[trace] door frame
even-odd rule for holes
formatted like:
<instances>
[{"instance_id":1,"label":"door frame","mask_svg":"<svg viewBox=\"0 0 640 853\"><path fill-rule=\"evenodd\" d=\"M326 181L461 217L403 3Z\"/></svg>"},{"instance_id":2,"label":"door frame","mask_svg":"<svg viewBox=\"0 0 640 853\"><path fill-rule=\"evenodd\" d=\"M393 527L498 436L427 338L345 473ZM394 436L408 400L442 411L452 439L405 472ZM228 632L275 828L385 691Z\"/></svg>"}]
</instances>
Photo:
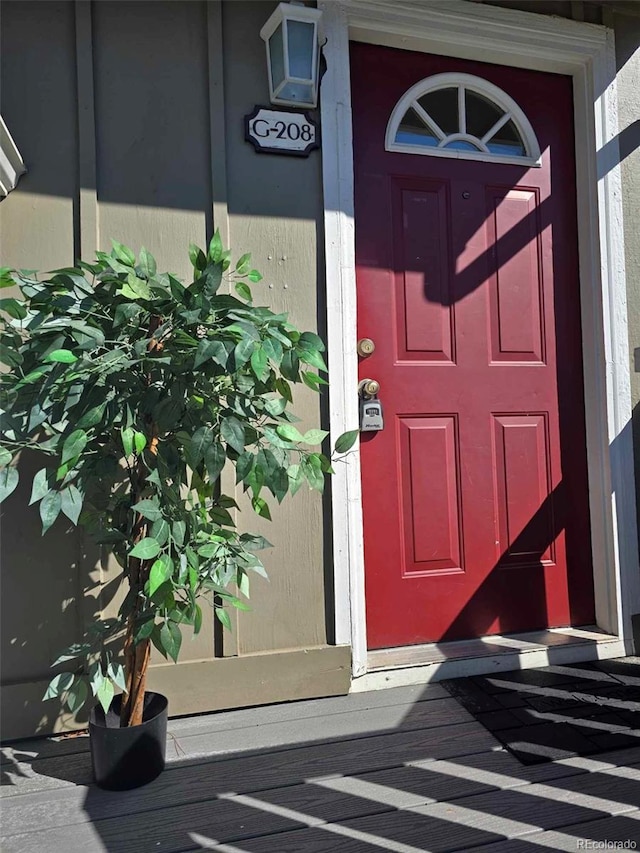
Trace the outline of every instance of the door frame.
<instances>
[{"instance_id":1,"label":"door frame","mask_svg":"<svg viewBox=\"0 0 640 853\"><path fill-rule=\"evenodd\" d=\"M619 161L616 74L613 31L606 27L456 0L441 3L422 0L319 0L318 7L323 11L324 51L327 67L321 86L322 154L327 303L327 346L331 380L329 391L331 434L335 436L358 425L357 383L354 182L349 50L349 39L404 49L571 75L573 79L581 314L591 532L597 626L622 640L626 653L633 653L632 615L640 612L640 592L631 417L630 373L620 166ZM364 551L359 451L357 447L337 466L332 482L332 511L335 624L335 643L352 646L352 673L355 678L367 672Z\"/></svg>"}]
</instances>

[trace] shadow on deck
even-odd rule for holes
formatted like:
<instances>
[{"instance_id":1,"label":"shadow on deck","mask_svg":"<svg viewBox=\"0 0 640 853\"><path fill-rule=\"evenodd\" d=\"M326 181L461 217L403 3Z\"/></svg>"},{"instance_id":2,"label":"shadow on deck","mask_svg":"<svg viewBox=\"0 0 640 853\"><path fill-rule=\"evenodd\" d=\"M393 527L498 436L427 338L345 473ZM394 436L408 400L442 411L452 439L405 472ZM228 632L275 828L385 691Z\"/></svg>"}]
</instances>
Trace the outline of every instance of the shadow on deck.
<instances>
[{"instance_id":1,"label":"shadow on deck","mask_svg":"<svg viewBox=\"0 0 640 853\"><path fill-rule=\"evenodd\" d=\"M590 757L567 754L545 764L524 766L439 685L409 687L172 720L170 726L167 769L156 781L140 789L121 793L103 791L93 786L87 739L28 741L2 749L2 850L6 853L139 853L213 850L222 853L378 853L438 853L452 850L483 853L537 853L542 850L602 849L602 842L618 842L618 849L634 849L640 842L640 745ZM579 672L583 683L590 679L588 668Z\"/></svg>"}]
</instances>

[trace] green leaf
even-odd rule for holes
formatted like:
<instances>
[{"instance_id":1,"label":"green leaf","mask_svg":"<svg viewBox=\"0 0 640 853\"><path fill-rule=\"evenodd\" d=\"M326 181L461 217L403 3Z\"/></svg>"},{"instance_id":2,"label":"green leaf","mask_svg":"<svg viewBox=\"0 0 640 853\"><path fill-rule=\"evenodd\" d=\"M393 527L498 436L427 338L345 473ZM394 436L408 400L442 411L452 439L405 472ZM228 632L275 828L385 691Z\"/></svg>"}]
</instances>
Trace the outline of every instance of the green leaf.
<instances>
[{"instance_id":1,"label":"green leaf","mask_svg":"<svg viewBox=\"0 0 640 853\"><path fill-rule=\"evenodd\" d=\"M189 247L189 256L192 266L197 270L202 271L206 268L207 261L206 257L200 248L192 242Z\"/></svg>"},{"instance_id":2,"label":"green leaf","mask_svg":"<svg viewBox=\"0 0 640 853\"><path fill-rule=\"evenodd\" d=\"M59 492L51 489L43 498L40 504L40 515L42 523L42 533L43 536L56 520L61 510L61 496Z\"/></svg>"},{"instance_id":3,"label":"green leaf","mask_svg":"<svg viewBox=\"0 0 640 853\"><path fill-rule=\"evenodd\" d=\"M234 350L234 358L237 368L242 367L251 357L255 347L255 342L247 337L241 340L236 346Z\"/></svg>"},{"instance_id":4,"label":"green leaf","mask_svg":"<svg viewBox=\"0 0 640 853\"><path fill-rule=\"evenodd\" d=\"M299 360L319 369L326 371L327 367L323 357L318 351L310 349L306 349L299 352Z\"/></svg>"},{"instance_id":5,"label":"green leaf","mask_svg":"<svg viewBox=\"0 0 640 853\"><path fill-rule=\"evenodd\" d=\"M5 467L0 472L0 502L4 501L17 487L19 480L19 473L17 468L13 467Z\"/></svg>"},{"instance_id":6,"label":"green leaf","mask_svg":"<svg viewBox=\"0 0 640 853\"><path fill-rule=\"evenodd\" d=\"M274 546L266 539L266 538L260 535L245 533L240 536L240 541L245 549L252 552L266 549Z\"/></svg>"},{"instance_id":7,"label":"green leaf","mask_svg":"<svg viewBox=\"0 0 640 853\"><path fill-rule=\"evenodd\" d=\"M254 453L247 451L240 455L235 464L236 472L236 483L243 481L249 473L254 463Z\"/></svg>"},{"instance_id":8,"label":"green leaf","mask_svg":"<svg viewBox=\"0 0 640 853\"><path fill-rule=\"evenodd\" d=\"M217 228L209 245L208 256L210 261L217 262L222 261L223 247L219 232Z\"/></svg>"},{"instance_id":9,"label":"green leaf","mask_svg":"<svg viewBox=\"0 0 640 853\"><path fill-rule=\"evenodd\" d=\"M44 468L41 469L35 474L33 479L31 497L28 505L30 505L42 499L49 490L48 478L49 474L48 469Z\"/></svg>"},{"instance_id":10,"label":"green leaf","mask_svg":"<svg viewBox=\"0 0 640 853\"><path fill-rule=\"evenodd\" d=\"M320 385L328 385L329 383L322 377L317 374L310 371L301 371L301 376L303 383L313 390L318 391Z\"/></svg>"},{"instance_id":11,"label":"green leaf","mask_svg":"<svg viewBox=\"0 0 640 853\"><path fill-rule=\"evenodd\" d=\"M181 547L184 543L186 532L186 522L181 520L173 522L171 530L174 541Z\"/></svg>"},{"instance_id":12,"label":"green leaf","mask_svg":"<svg viewBox=\"0 0 640 853\"><path fill-rule=\"evenodd\" d=\"M205 450L204 457L205 466L209 477L211 481L217 481L225 463L226 457L225 451L223 445L218 442L210 446Z\"/></svg>"},{"instance_id":13,"label":"green leaf","mask_svg":"<svg viewBox=\"0 0 640 853\"><path fill-rule=\"evenodd\" d=\"M279 341L269 337L264 339L261 344L261 346L268 358L275 366L279 366L283 356L283 349L281 344Z\"/></svg>"},{"instance_id":14,"label":"green leaf","mask_svg":"<svg viewBox=\"0 0 640 853\"><path fill-rule=\"evenodd\" d=\"M107 669L107 674L120 689L124 691L126 690L126 684L124 670L122 664L110 662Z\"/></svg>"},{"instance_id":15,"label":"green leaf","mask_svg":"<svg viewBox=\"0 0 640 853\"><path fill-rule=\"evenodd\" d=\"M292 495L294 496L304 482L304 472L300 464L291 464L288 469L287 472L289 480L289 488Z\"/></svg>"},{"instance_id":16,"label":"green leaf","mask_svg":"<svg viewBox=\"0 0 640 853\"><path fill-rule=\"evenodd\" d=\"M236 418L231 416L223 419L221 423L220 430L221 437L227 442L227 444L240 453L243 453L245 437L243 423Z\"/></svg>"},{"instance_id":17,"label":"green leaf","mask_svg":"<svg viewBox=\"0 0 640 853\"><path fill-rule=\"evenodd\" d=\"M116 309L114 317L114 328L117 328L127 323L132 322L135 317L143 311L142 307L134 303L121 303Z\"/></svg>"},{"instance_id":18,"label":"green leaf","mask_svg":"<svg viewBox=\"0 0 640 853\"><path fill-rule=\"evenodd\" d=\"M131 510L137 512L148 520L155 521L162 517L162 512L158 502L158 498L153 498L149 499L145 499L132 506Z\"/></svg>"},{"instance_id":19,"label":"green leaf","mask_svg":"<svg viewBox=\"0 0 640 853\"><path fill-rule=\"evenodd\" d=\"M271 521L271 516L270 511L268 505L264 499L259 497L252 497L252 506L254 510L258 515L267 519Z\"/></svg>"},{"instance_id":20,"label":"green leaf","mask_svg":"<svg viewBox=\"0 0 640 853\"><path fill-rule=\"evenodd\" d=\"M310 332L303 332L300 336L297 342L297 347L301 349L322 352L326 349L323 341L317 334Z\"/></svg>"},{"instance_id":21,"label":"green leaf","mask_svg":"<svg viewBox=\"0 0 640 853\"><path fill-rule=\"evenodd\" d=\"M80 456L88 441L88 435L81 429L76 429L68 436L63 445L62 456L62 463L75 459Z\"/></svg>"},{"instance_id":22,"label":"green leaf","mask_svg":"<svg viewBox=\"0 0 640 853\"><path fill-rule=\"evenodd\" d=\"M51 680L43 697L43 700L59 697L64 691L69 689L72 685L74 680L74 675L71 673L61 673L54 676Z\"/></svg>"},{"instance_id":23,"label":"green leaf","mask_svg":"<svg viewBox=\"0 0 640 853\"><path fill-rule=\"evenodd\" d=\"M284 354L281 362L280 369L283 376L290 381L297 382L299 374L299 358L297 354L291 350L287 350Z\"/></svg>"},{"instance_id":24,"label":"green leaf","mask_svg":"<svg viewBox=\"0 0 640 853\"><path fill-rule=\"evenodd\" d=\"M146 281L139 278L133 271L129 273L126 282L122 282L122 286L118 293L128 299L137 300L137 299L148 300L152 299L152 293Z\"/></svg>"},{"instance_id":25,"label":"green leaf","mask_svg":"<svg viewBox=\"0 0 640 853\"><path fill-rule=\"evenodd\" d=\"M213 297L219 288L222 280L222 265L218 263L207 265L201 278L199 278L197 283L202 285L202 291L204 296L209 299Z\"/></svg>"},{"instance_id":26,"label":"green leaf","mask_svg":"<svg viewBox=\"0 0 640 853\"><path fill-rule=\"evenodd\" d=\"M73 485L69 485L60 492L61 504L61 510L66 517L75 525L77 526L83 503L83 497L77 488Z\"/></svg>"},{"instance_id":27,"label":"green leaf","mask_svg":"<svg viewBox=\"0 0 640 853\"><path fill-rule=\"evenodd\" d=\"M218 340L205 339L201 340L196 351L194 362L194 368L198 368L202 364L211 359L212 359L222 366L226 366L228 359L228 353L223 343Z\"/></svg>"},{"instance_id":28,"label":"green leaf","mask_svg":"<svg viewBox=\"0 0 640 853\"><path fill-rule=\"evenodd\" d=\"M106 715L109 709L115 693L115 689L113 683L107 678L103 677L102 681L95 694Z\"/></svg>"},{"instance_id":29,"label":"green leaf","mask_svg":"<svg viewBox=\"0 0 640 853\"><path fill-rule=\"evenodd\" d=\"M276 417L283 413L287 406L287 400L281 397L268 400L265 405L265 411L272 416Z\"/></svg>"},{"instance_id":30,"label":"green leaf","mask_svg":"<svg viewBox=\"0 0 640 853\"><path fill-rule=\"evenodd\" d=\"M41 365L28 373L28 374L19 381L15 388L19 389L25 385L36 383L43 375L52 369L53 365Z\"/></svg>"},{"instance_id":31,"label":"green leaf","mask_svg":"<svg viewBox=\"0 0 640 853\"><path fill-rule=\"evenodd\" d=\"M70 711L74 713L81 709L88 699L88 689L87 682L81 678L75 680L74 684L69 688L66 703Z\"/></svg>"},{"instance_id":32,"label":"green leaf","mask_svg":"<svg viewBox=\"0 0 640 853\"><path fill-rule=\"evenodd\" d=\"M324 475L322 471L322 464L318 454L311 454L303 459L301 463L305 476L311 488L316 490L322 492L324 488Z\"/></svg>"},{"instance_id":33,"label":"green leaf","mask_svg":"<svg viewBox=\"0 0 640 853\"><path fill-rule=\"evenodd\" d=\"M133 452L134 430L129 427L125 429L121 429L121 439L124 452L126 457L132 456Z\"/></svg>"},{"instance_id":34,"label":"green leaf","mask_svg":"<svg viewBox=\"0 0 640 853\"><path fill-rule=\"evenodd\" d=\"M138 455L143 451L146 446L147 442L146 436L142 433L134 430L134 436L133 440L134 448L136 455Z\"/></svg>"},{"instance_id":35,"label":"green leaf","mask_svg":"<svg viewBox=\"0 0 640 853\"><path fill-rule=\"evenodd\" d=\"M201 546L197 549L197 553L202 557L206 559L210 559L219 551L220 547L220 543L210 543Z\"/></svg>"},{"instance_id":36,"label":"green leaf","mask_svg":"<svg viewBox=\"0 0 640 853\"><path fill-rule=\"evenodd\" d=\"M242 282L235 283L235 289L239 296L244 299L248 302L252 302L252 294L250 289L246 283Z\"/></svg>"},{"instance_id":37,"label":"green leaf","mask_svg":"<svg viewBox=\"0 0 640 853\"><path fill-rule=\"evenodd\" d=\"M324 439L328 434L328 432L320 429L311 429L305 433L302 439L304 443L311 445L316 445L321 444Z\"/></svg>"},{"instance_id":38,"label":"green leaf","mask_svg":"<svg viewBox=\"0 0 640 853\"><path fill-rule=\"evenodd\" d=\"M258 346L253 352L251 356L251 367L258 380L262 379L266 369L268 361L267 355L264 349Z\"/></svg>"},{"instance_id":39,"label":"green leaf","mask_svg":"<svg viewBox=\"0 0 640 853\"><path fill-rule=\"evenodd\" d=\"M245 253L240 257L236 263L235 268L236 272L241 275L248 271L250 267L251 253Z\"/></svg>"},{"instance_id":40,"label":"green leaf","mask_svg":"<svg viewBox=\"0 0 640 853\"><path fill-rule=\"evenodd\" d=\"M224 627L231 631L232 629L232 624L229 615L227 611L220 607L215 607L215 615Z\"/></svg>"},{"instance_id":41,"label":"green leaf","mask_svg":"<svg viewBox=\"0 0 640 853\"><path fill-rule=\"evenodd\" d=\"M287 381L281 378L278 378L275 383L276 389L281 395L288 403L292 403L293 400L290 386Z\"/></svg>"},{"instance_id":42,"label":"green leaf","mask_svg":"<svg viewBox=\"0 0 640 853\"><path fill-rule=\"evenodd\" d=\"M253 269L249 271L247 276L249 280L254 283L261 281L263 277L259 271Z\"/></svg>"},{"instance_id":43,"label":"green leaf","mask_svg":"<svg viewBox=\"0 0 640 853\"><path fill-rule=\"evenodd\" d=\"M194 608L193 625L193 632L196 636L200 631L202 627L203 616L201 607L196 604Z\"/></svg>"},{"instance_id":44,"label":"green leaf","mask_svg":"<svg viewBox=\"0 0 640 853\"><path fill-rule=\"evenodd\" d=\"M10 451L5 448L0 447L0 467L5 467L10 463L12 459L12 455Z\"/></svg>"},{"instance_id":45,"label":"green leaf","mask_svg":"<svg viewBox=\"0 0 640 853\"><path fill-rule=\"evenodd\" d=\"M173 571L173 564L171 560L167 555L163 554L159 559L154 562L150 570L148 595L152 596L161 585L172 577Z\"/></svg>"},{"instance_id":46,"label":"green leaf","mask_svg":"<svg viewBox=\"0 0 640 853\"><path fill-rule=\"evenodd\" d=\"M167 621L162 627L160 633L160 641L167 655L173 659L177 664L177 661L182 641L182 635L179 626L172 621Z\"/></svg>"},{"instance_id":47,"label":"green leaf","mask_svg":"<svg viewBox=\"0 0 640 853\"><path fill-rule=\"evenodd\" d=\"M106 407L106 403L102 403L86 411L85 414L80 417L76 424L77 428L87 429L98 424L102 420Z\"/></svg>"},{"instance_id":48,"label":"green leaf","mask_svg":"<svg viewBox=\"0 0 640 853\"><path fill-rule=\"evenodd\" d=\"M0 343L0 362L1 362L11 368L17 367L23 363L24 359L21 353L12 346L8 346L4 343Z\"/></svg>"},{"instance_id":49,"label":"green leaf","mask_svg":"<svg viewBox=\"0 0 640 853\"><path fill-rule=\"evenodd\" d=\"M155 623L153 617L140 625L135 636L136 643L141 641L141 640L150 638L154 631L155 627Z\"/></svg>"},{"instance_id":50,"label":"green leaf","mask_svg":"<svg viewBox=\"0 0 640 853\"><path fill-rule=\"evenodd\" d=\"M11 267L5 267L0 267L0 289L11 287L15 286L16 282L13 278L11 274Z\"/></svg>"},{"instance_id":51,"label":"green leaf","mask_svg":"<svg viewBox=\"0 0 640 853\"><path fill-rule=\"evenodd\" d=\"M147 278L151 278L156 274L157 268L155 259L143 246L140 251L139 260L140 269Z\"/></svg>"},{"instance_id":52,"label":"green leaf","mask_svg":"<svg viewBox=\"0 0 640 853\"><path fill-rule=\"evenodd\" d=\"M14 298L4 298L0 300L0 311L3 311L14 319L22 320L28 315L23 303Z\"/></svg>"},{"instance_id":53,"label":"green leaf","mask_svg":"<svg viewBox=\"0 0 640 853\"><path fill-rule=\"evenodd\" d=\"M51 665L56 666L62 663L70 660L74 660L80 656L86 656L92 649L91 643L75 643L69 646L63 652Z\"/></svg>"},{"instance_id":54,"label":"green leaf","mask_svg":"<svg viewBox=\"0 0 640 853\"><path fill-rule=\"evenodd\" d=\"M170 532L170 527L168 522L163 517L153 522L150 533L151 537L155 539L161 547L165 545L169 538Z\"/></svg>"},{"instance_id":55,"label":"green leaf","mask_svg":"<svg viewBox=\"0 0 640 853\"><path fill-rule=\"evenodd\" d=\"M198 464L204 457L208 448L212 445L213 435L212 429L208 426L202 426L195 432L191 438L190 447L190 451L191 461L194 466Z\"/></svg>"},{"instance_id":56,"label":"green leaf","mask_svg":"<svg viewBox=\"0 0 640 853\"><path fill-rule=\"evenodd\" d=\"M130 552L129 556L141 559L142 560L147 560L155 558L160 553L160 546L156 539L149 537L145 537L138 542Z\"/></svg>"},{"instance_id":57,"label":"green leaf","mask_svg":"<svg viewBox=\"0 0 640 853\"><path fill-rule=\"evenodd\" d=\"M70 364L75 362L79 359L70 350L64 349L58 349L50 353L45 357L44 361Z\"/></svg>"},{"instance_id":58,"label":"green leaf","mask_svg":"<svg viewBox=\"0 0 640 853\"><path fill-rule=\"evenodd\" d=\"M296 427L290 424L280 424L276 429L277 434L286 441L293 442L303 442L303 437Z\"/></svg>"},{"instance_id":59,"label":"green leaf","mask_svg":"<svg viewBox=\"0 0 640 853\"><path fill-rule=\"evenodd\" d=\"M352 430L344 433L336 440L335 447L335 451L338 453L344 453L351 449L355 443L359 435L359 430Z\"/></svg>"},{"instance_id":60,"label":"green leaf","mask_svg":"<svg viewBox=\"0 0 640 853\"><path fill-rule=\"evenodd\" d=\"M113 239L111 240L112 246L112 256L118 259L122 263L130 267L134 266L135 262L135 255L132 250Z\"/></svg>"}]
</instances>

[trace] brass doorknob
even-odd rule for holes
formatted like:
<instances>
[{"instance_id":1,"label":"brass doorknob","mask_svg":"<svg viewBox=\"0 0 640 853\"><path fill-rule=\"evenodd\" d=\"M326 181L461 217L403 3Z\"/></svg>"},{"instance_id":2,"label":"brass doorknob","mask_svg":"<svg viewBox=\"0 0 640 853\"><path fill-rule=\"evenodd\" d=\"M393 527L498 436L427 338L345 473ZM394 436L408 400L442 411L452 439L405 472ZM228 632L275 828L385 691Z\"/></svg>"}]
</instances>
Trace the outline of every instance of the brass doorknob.
<instances>
[{"instance_id":1,"label":"brass doorknob","mask_svg":"<svg viewBox=\"0 0 640 853\"><path fill-rule=\"evenodd\" d=\"M378 381L373 379L362 379L359 384L359 393L364 396L370 397L374 397L379 393L380 389L380 385Z\"/></svg>"}]
</instances>

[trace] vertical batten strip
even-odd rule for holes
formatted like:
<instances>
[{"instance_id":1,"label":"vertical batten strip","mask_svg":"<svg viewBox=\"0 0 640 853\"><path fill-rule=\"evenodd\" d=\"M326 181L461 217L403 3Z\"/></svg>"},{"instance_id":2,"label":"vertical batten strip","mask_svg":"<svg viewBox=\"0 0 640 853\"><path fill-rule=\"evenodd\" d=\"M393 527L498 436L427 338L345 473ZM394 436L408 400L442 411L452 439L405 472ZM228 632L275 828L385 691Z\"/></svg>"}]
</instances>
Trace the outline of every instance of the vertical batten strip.
<instances>
[{"instance_id":1,"label":"vertical batten strip","mask_svg":"<svg viewBox=\"0 0 640 853\"><path fill-rule=\"evenodd\" d=\"M228 247L230 240L227 195L225 101L224 92L224 68L222 14L222 0L207 0L208 80L210 136L211 180L212 205L214 229L219 228L223 244Z\"/></svg>"},{"instance_id":2,"label":"vertical batten strip","mask_svg":"<svg viewBox=\"0 0 640 853\"><path fill-rule=\"evenodd\" d=\"M74 242L74 259L80 258L90 261L94 259L98 244L98 221L96 171L96 152L93 60L92 4L89 0L75 0L75 25L78 151L78 190ZM96 609L101 611L110 604L104 597L104 589L109 580L109 570L104 568L99 561L97 587L99 591L98 600L84 591L94 565L88 562L84 533L78 531L78 561L75 569L77 586L76 603L81 638L88 626L95 622Z\"/></svg>"},{"instance_id":3,"label":"vertical batten strip","mask_svg":"<svg viewBox=\"0 0 640 853\"><path fill-rule=\"evenodd\" d=\"M210 171L213 230L218 229L224 246L230 247L230 231L228 209L226 157L226 135L224 77L224 53L222 11L222 0L206 0L209 116L210 154ZM223 632L220 624L214 619L214 656L237 656L239 646L239 622L236 610L230 614L233 628L232 632ZM236 491L234 470L228 464L221 474L221 488L223 493L233 497ZM232 511L237 521L237 512Z\"/></svg>"},{"instance_id":4,"label":"vertical batten strip","mask_svg":"<svg viewBox=\"0 0 640 853\"><path fill-rule=\"evenodd\" d=\"M88 0L76 0L75 5L77 92L78 128L78 165L79 191L78 242L74 249L76 255L89 260L93 259L98 246L98 217L96 175L96 155L92 23L92 3Z\"/></svg>"}]
</instances>

